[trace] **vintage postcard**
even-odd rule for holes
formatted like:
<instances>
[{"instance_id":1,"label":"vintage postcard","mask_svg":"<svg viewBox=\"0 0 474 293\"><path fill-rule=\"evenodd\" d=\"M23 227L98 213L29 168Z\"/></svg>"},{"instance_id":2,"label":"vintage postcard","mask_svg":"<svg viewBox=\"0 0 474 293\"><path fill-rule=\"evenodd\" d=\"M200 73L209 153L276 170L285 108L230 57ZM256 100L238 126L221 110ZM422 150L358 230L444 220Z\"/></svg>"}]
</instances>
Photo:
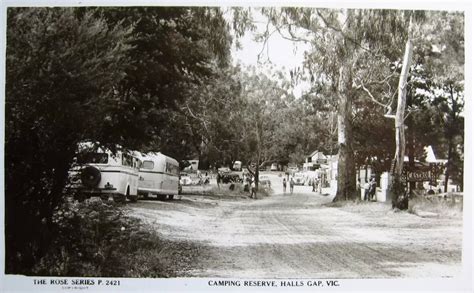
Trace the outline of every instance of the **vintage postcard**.
<instances>
[{"instance_id":1,"label":"vintage postcard","mask_svg":"<svg viewBox=\"0 0 474 293\"><path fill-rule=\"evenodd\" d=\"M3 171L1 211L1 289L6 292L33 291L51 292L80 291L254 291L319 290L472 291L472 184L470 180L470 121L472 82L472 4L467 1L360 2L193 2L7 1L2 4L2 124L2 153Z\"/></svg>"}]
</instances>

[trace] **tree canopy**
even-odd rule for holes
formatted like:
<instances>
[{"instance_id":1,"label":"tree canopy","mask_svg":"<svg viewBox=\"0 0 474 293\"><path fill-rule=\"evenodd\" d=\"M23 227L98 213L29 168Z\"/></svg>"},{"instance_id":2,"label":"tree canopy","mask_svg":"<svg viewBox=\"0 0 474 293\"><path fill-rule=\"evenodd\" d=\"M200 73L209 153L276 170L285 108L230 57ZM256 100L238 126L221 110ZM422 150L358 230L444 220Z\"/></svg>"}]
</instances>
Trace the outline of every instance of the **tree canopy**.
<instances>
[{"instance_id":1,"label":"tree canopy","mask_svg":"<svg viewBox=\"0 0 474 293\"><path fill-rule=\"evenodd\" d=\"M192 87L198 85L215 74L216 67L229 64L230 36L227 31L227 26L218 8L153 7L149 8L36 8L9 8L7 17L6 98L6 137L5 141L6 181L6 203L7 257L8 269L27 268L43 254L52 233L51 215L62 199L69 169L80 141L89 140L113 148L117 145L139 150L160 149L167 145L179 145L179 135L174 135L181 105Z\"/></svg>"}]
</instances>

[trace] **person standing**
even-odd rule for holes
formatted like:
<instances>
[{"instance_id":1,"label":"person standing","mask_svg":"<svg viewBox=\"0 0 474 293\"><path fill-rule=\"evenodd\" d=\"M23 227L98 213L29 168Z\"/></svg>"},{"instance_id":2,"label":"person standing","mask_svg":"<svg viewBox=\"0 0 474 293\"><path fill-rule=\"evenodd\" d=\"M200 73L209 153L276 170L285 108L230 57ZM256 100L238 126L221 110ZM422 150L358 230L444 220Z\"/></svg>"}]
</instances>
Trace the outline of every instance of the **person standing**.
<instances>
[{"instance_id":1,"label":"person standing","mask_svg":"<svg viewBox=\"0 0 474 293\"><path fill-rule=\"evenodd\" d=\"M255 180L253 180L251 184L251 196L249 197L254 198L254 195L256 199L256 187Z\"/></svg>"},{"instance_id":2,"label":"person standing","mask_svg":"<svg viewBox=\"0 0 474 293\"><path fill-rule=\"evenodd\" d=\"M373 201L375 199L376 189L376 182L375 177L372 177L370 181L369 192L369 201Z\"/></svg>"},{"instance_id":3,"label":"person standing","mask_svg":"<svg viewBox=\"0 0 474 293\"><path fill-rule=\"evenodd\" d=\"M360 180L360 178L358 178L356 184L356 190L359 197L361 193L361 188L362 188Z\"/></svg>"},{"instance_id":4,"label":"person standing","mask_svg":"<svg viewBox=\"0 0 474 293\"><path fill-rule=\"evenodd\" d=\"M369 196L370 184L371 183L367 182L363 184L364 192L364 201L367 201L365 200L369 201Z\"/></svg>"},{"instance_id":5,"label":"person standing","mask_svg":"<svg viewBox=\"0 0 474 293\"><path fill-rule=\"evenodd\" d=\"M221 176L220 172L217 172L217 175L216 179L218 188L220 189Z\"/></svg>"},{"instance_id":6,"label":"person standing","mask_svg":"<svg viewBox=\"0 0 474 293\"><path fill-rule=\"evenodd\" d=\"M291 177L290 180L290 194L293 194L294 182L293 177Z\"/></svg>"},{"instance_id":7,"label":"person standing","mask_svg":"<svg viewBox=\"0 0 474 293\"><path fill-rule=\"evenodd\" d=\"M286 188L287 184L285 176L283 179L283 192L286 193Z\"/></svg>"}]
</instances>

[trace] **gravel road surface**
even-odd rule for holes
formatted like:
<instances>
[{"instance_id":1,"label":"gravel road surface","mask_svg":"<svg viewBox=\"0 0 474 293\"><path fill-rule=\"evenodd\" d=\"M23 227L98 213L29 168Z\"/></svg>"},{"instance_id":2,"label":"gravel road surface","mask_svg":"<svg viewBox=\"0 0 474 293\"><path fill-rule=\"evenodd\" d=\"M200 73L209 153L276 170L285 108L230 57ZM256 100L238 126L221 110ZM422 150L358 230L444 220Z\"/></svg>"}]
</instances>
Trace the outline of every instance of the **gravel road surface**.
<instances>
[{"instance_id":1,"label":"gravel road surface","mask_svg":"<svg viewBox=\"0 0 474 293\"><path fill-rule=\"evenodd\" d=\"M275 192L271 196L256 200L239 197L218 198L200 195L189 195L173 201L147 200L131 205L131 214L151 225L163 237L175 241L191 241L199 247L194 262L178 275L185 277L280 278L383 278L452 277L461 274L462 218L422 218L406 212L393 212L388 204L380 203L351 204L337 207L331 206L332 197L314 193L309 186L296 186L293 194L282 194L281 178L274 175L271 180Z\"/></svg>"}]
</instances>

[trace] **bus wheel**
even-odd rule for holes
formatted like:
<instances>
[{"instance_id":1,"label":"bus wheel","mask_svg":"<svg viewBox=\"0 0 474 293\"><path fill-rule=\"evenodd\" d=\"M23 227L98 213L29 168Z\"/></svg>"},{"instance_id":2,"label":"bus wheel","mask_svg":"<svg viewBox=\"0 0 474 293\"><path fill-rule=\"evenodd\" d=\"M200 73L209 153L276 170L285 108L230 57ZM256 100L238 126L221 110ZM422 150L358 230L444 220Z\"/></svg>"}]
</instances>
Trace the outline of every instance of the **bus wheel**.
<instances>
[{"instance_id":1,"label":"bus wheel","mask_svg":"<svg viewBox=\"0 0 474 293\"><path fill-rule=\"evenodd\" d=\"M130 201L131 202L137 202L138 198L138 195L129 195L128 198Z\"/></svg>"},{"instance_id":2,"label":"bus wheel","mask_svg":"<svg viewBox=\"0 0 474 293\"><path fill-rule=\"evenodd\" d=\"M130 202L136 202L137 200L138 195L130 195L130 187L127 188L126 198L130 200Z\"/></svg>"},{"instance_id":3,"label":"bus wheel","mask_svg":"<svg viewBox=\"0 0 474 293\"><path fill-rule=\"evenodd\" d=\"M171 200L173 200L174 196L175 195L170 194L172 195L168 195L168 199Z\"/></svg>"}]
</instances>

